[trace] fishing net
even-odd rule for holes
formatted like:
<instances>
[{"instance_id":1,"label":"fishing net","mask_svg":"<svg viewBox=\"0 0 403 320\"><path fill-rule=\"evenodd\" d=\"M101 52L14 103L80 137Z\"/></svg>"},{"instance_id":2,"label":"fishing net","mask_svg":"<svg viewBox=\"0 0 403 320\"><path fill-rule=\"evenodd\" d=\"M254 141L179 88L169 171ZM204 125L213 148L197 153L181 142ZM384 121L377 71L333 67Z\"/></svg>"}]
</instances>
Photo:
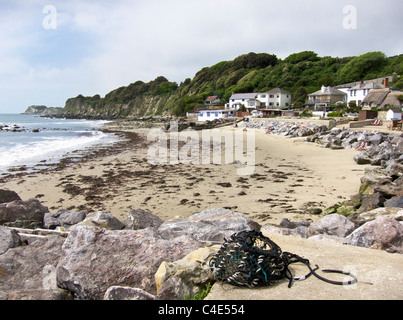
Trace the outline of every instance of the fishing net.
<instances>
[{"instance_id":1,"label":"fishing net","mask_svg":"<svg viewBox=\"0 0 403 320\"><path fill-rule=\"evenodd\" d=\"M332 273L339 273L351 276L353 280L341 282L326 279L314 272L320 268L318 266L312 268L308 260L294 254L286 252L282 252L281 248L273 241L259 232L255 231L244 231L231 236L229 240L226 240L214 257L210 261L210 267L216 279L237 286L244 286L253 287L270 285L274 281L286 278L289 280L289 287L291 287L293 281L297 281L304 280L310 276L313 275L322 280L332 284L341 285L353 284L358 280L351 274L346 272L335 270L323 270L323 272ZM297 278L293 276L289 268L289 264L300 262L306 265L310 271L307 275Z\"/></svg>"}]
</instances>

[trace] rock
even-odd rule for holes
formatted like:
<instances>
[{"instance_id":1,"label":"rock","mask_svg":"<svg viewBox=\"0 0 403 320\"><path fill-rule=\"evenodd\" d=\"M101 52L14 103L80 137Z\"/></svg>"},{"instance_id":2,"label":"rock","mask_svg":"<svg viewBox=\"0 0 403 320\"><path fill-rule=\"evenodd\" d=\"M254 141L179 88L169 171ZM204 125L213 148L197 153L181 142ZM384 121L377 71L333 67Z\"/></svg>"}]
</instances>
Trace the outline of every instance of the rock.
<instances>
[{"instance_id":1,"label":"rock","mask_svg":"<svg viewBox=\"0 0 403 320\"><path fill-rule=\"evenodd\" d=\"M15 248L21 245L22 244L21 239L17 232L9 228L3 227L0 226L0 255L1 255L11 248Z\"/></svg>"},{"instance_id":2,"label":"rock","mask_svg":"<svg viewBox=\"0 0 403 320\"><path fill-rule=\"evenodd\" d=\"M44 227L50 229L54 229L59 226L61 227L68 228L73 225L77 224L84 220L86 216L84 212L73 212L66 209L61 209L56 213L46 213L44 216Z\"/></svg>"},{"instance_id":3,"label":"rock","mask_svg":"<svg viewBox=\"0 0 403 320\"><path fill-rule=\"evenodd\" d=\"M352 216L351 219L355 224L360 226L365 223L376 219L379 217L386 217L398 220L403 220L403 209L401 208L389 207L381 207L370 211L355 215Z\"/></svg>"},{"instance_id":4,"label":"rock","mask_svg":"<svg viewBox=\"0 0 403 320\"><path fill-rule=\"evenodd\" d=\"M289 220L286 218L284 218L280 223L280 225L281 227L293 229L301 226L308 227L310 224L310 222L305 221L301 221L293 222Z\"/></svg>"},{"instance_id":5,"label":"rock","mask_svg":"<svg viewBox=\"0 0 403 320\"><path fill-rule=\"evenodd\" d=\"M139 288L153 294L155 293L155 284L154 275L160 265L164 261L176 261L200 247L200 243L189 236L183 236L168 240L161 239L156 231L152 229L132 230L110 230L89 226L82 226L76 225L71 231L62 248L62 255L57 267L58 286L73 292L76 299L87 300L98 300L103 298L109 287L118 285Z\"/></svg>"},{"instance_id":6,"label":"rock","mask_svg":"<svg viewBox=\"0 0 403 320\"><path fill-rule=\"evenodd\" d=\"M360 165L369 164L371 163L371 159L367 156L365 152L360 152L362 153L355 154L353 158L356 163Z\"/></svg>"},{"instance_id":7,"label":"rock","mask_svg":"<svg viewBox=\"0 0 403 320\"><path fill-rule=\"evenodd\" d=\"M276 234L292 236L298 236L303 238L307 238L309 237L308 228L304 226L300 226L292 229L289 228L279 227L271 225L267 225L262 228L262 232L266 234Z\"/></svg>"},{"instance_id":8,"label":"rock","mask_svg":"<svg viewBox=\"0 0 403 320\"><path fill-rule=\"evenodd\" d=\"M106 292L104 298L104 300L117 300L121 301L132 300L155 300L155 296L148 293L141 289L137 288L128 287L116 286L111 286Z\"/></svg>"},{"instance_id":9,"label":"rock","mask_svg":"<svg viewBox=\"0 0 403 320\"><path fill-rule=\"evenodd\" d=\"M164 239L173 239L181 235L189 235L200 241L215 241L222 242L224 238L228 238L234 233L246 230L259 230L261 226L248 220L243 214L226 209L220 208L222 209L212 209L201 212L184 219L175 219L164 222L159 228L158 231Z\"/></svg>"},{"instance_id":10,"label":"rock","mask_svg":"<svg viewBox=\"0 0 403 320\"><path fill-rule=\"evenodd\" d=\"M40 202L36 199L30 199L26 201L18 200L7 203L0 204L0 225L23 228L43 228L43 223L44 215L49 212L48 208L40 204Z\"/></svg>"},{"instance_id":11,"label":"rock","mask_svg":"<svg viewBox=\"0 0 403 320\"><path fill-rule=\"evenodd\" d=\"M359 213L370 211L377 208L382 206L385 201L385 199L381 193L377 192L377 193L366 195L363 198L362 203L360 207L357 211Z\"/></svg>"},{"instance_id":12,"label":"rock","mask_svg":"<svg viewBox=\"0 0 403 320\"><path fill-rule=\"evenodd\" d=\"M315 222L310 225L308 229L309 233L314 234L321 234L334 235L340 237L345 237L353 231L355 227L354 223L353 223L344 216L339 214L330 214Z\"/></svg>"},{"instance_id":13,"label":"rock","mask_svg":"<svg viewBox=\"0 0 403 320\"><path fill-rule=\"evenodd\" d=\"M389 200L385 201L384 206L387 207L394 207L403 208L403 196L398 196L400 197L395 197Z\"/></svg>"},{"instance_id":14,"label":"rock","mask_svg":"<svg viewBox=\"0 0 403 320\"><path fill-rule=\"evenodd\" d=\"M403 253L403 225L396 220L386 217L378 217L377 219L366 223L357 229L347 237L347 244L363 247L374 247L382 249L392 253L394 252Z\"/></svg>"},{"instance_id":15,"label":"rock","mask_svg":"<svg viewBox=\"0 0 403 320\"><path fill-rule=\"evenodd\" d=\"M128 213L126 221L126 225L128 229L134 230L143 229L150 227L154 228L158 228L164 221L157 216L144 210L139 209L137 210L132 210Z\"/></svg>"},{"instance_id":16,"label":"rock","mask_svg":"<svg viewBox=\"0 0 403 320\"><path fill-rule=\"evenodd\" d=\"M367 137L366 141L370 144L377 146L377 145L381 144L384 138L382 134L378 133L375 133L377 134L367 136Z\"/></svg>"},{"instance_id":17,"label":"rock","mask_svg":"<svg viewBox=\"0 0 403 320\"><path fill-rule=\"evenodd\" d=\"M88 214L86 218L81 222L76 225L87 226L94 226L99 228L103 228L109 230L121 230L125 228L125 225L120 221L116 218L111 215L110 214L99 211L100 212L95 212Z\"/></svg>"},{"instance_id":18,"label":"rock","mask_svg":"<svg viewBox=\"0 0 403 320\"><path fill-rule=\"evenodd\" d=\"M59 300L72 299L70 292L58 288L56 282L56 265L62 252L61 247L66 239L58 236L48 236L31 242L29 245L12 248L0 256L0 291L6 300Z\"/></svg>"},{"instance_id":19,"label":"rock","mask_svg":"<svg viewBox=\"0 0 403 320\"><path fill-rule=\"evenodd\" d=\"M201 248L191 253L180 260L173 262L163 262L158 269L155 275L155 279L157 290L157 298L160 300L182 300L187 297L191 297L201 292L205 288L207 283L213 281L212 274L209 269L209 261L219 249L219 246Z\"/></svg>"},{"instance_id":20,"label":"rock","mask_svg":"<svg viewBox=\"0 0 403 320\"><path fill-rule=\"evenodd\" d=\"M18 195L16 192L8 190L0 189L0 204L5 203L7 203L15 201L22 200Z\"/></svg>"}]
</instances>

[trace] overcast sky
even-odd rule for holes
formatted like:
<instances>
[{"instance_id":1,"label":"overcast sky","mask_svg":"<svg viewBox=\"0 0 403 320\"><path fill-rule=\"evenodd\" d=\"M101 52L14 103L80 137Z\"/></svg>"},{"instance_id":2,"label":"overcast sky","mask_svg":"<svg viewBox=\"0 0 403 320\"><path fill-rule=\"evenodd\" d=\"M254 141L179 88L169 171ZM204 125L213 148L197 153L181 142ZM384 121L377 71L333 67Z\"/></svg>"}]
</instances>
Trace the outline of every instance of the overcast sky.
<instances>
[{"instance_id":1,"label":"overcast sky","mask_svg":"<svg viewBox=\"0 0 403 320\"><path fill-rule=\"evenodd\" d=\"M116 88L140 80L147 82L161 75L179 83L187 78L193 78L197 70L224 60L231 60L240 55L251 52L266 52L284 58L293 53L308 50L316 51L320 56L346 57L358 55L371 51L382 51L388 56L403 54L403 37L402 0L327 0L281 1L263 0L73 0L0 0L0 113L21 113L30 105L63 106L66 100L79 94L90 96L97 94L103 95ZM356 11L356 22L352 8Z\"/></svg>"}]
</instances>

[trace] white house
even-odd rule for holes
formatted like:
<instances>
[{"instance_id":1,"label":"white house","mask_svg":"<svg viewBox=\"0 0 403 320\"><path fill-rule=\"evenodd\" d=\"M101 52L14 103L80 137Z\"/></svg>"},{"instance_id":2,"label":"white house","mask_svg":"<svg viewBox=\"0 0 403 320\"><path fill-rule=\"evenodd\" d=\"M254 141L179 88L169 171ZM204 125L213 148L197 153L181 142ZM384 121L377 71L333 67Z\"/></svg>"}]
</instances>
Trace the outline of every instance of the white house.
<instances>
[{"instance_id":1,"label":"white house","mask_svg":"<svg viewBox=\"0 0 403 320\"><path fill-rule=\"evenodd\" d=\"M236 116L236 111L234 110L225 109L222 109L218 110L200 110L198 116L198 121L204 122L205 121L211 121L217 119L224 119L234 117Z\"/></svg>"},{"instance_id":2,"label":"white house","mask_svg":"<svg viewBox=\"0 0 403 320\"><path fill-rule=\"evenodd\" d=\"M230 98L229 104L227 105L231 109L238 110L243 104L248 110L261 108L268 109L283 109L291 106L292 100L292 94L286 91L278 88L272 90L260 93L241 93L233 94Z\"/></svg>"},{"instance_id":3,"label":"white house","mask_svg":"<svg viewBox=\"0 0 403 320\"><path fill-rule=\"evenodd\" d=\"M292 100L292 95L291 93L279 88L277 88L272 90L258 94L258 98L257 98L260 102L260 107L262 108L273 109L282 109L291 106Z\"/></svg>"},{"instance_id":4,"label":"white house","mask_svg":"<svg viewBox=\"0 0 403 320\"><path fill-rule=\"evenodd\" d=\"M229 101L229 108L237 110L243 105L247 108L252 109L256 109L259 105L260 107L260 103L257 99L258 93L233 93Z\"/></svg>"}]
</instances>

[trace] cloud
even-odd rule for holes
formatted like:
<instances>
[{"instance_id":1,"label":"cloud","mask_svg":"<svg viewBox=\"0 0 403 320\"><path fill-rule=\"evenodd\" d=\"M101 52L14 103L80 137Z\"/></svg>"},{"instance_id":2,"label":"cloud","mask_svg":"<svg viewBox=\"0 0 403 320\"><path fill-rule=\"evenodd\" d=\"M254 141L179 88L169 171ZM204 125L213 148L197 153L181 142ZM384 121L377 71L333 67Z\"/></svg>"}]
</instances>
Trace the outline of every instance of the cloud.
<instances>
[{"instance_id":1,"label":"cloud","mask_svg":"<svg viewBox=\"0 0 403 320\"><path fill-rule=\"evenodd\" d=\"M229 60L248 52L269 52L283 59L292 53L311 49L320 55L343 56L357 55L370 51L382 51L389 55L402 54L403 44L398 41L403 25L399 15L403 8L401 0L386 0L381 2L358 0L348 1L357 8L358 30L347 30L343 28L343 7L347 4L333 1L307 0L303 1L241 0L150 0L146 1L134 0L100 1L80 0L34 0L29 2L21 0L3 0L0 5L0 112L10 110L11 106L18 112L31 104L45 104L51 106L63 106L66 99L79 94L92 95L98 93L102 95L118 87L140 80L149 81L160 75L166 76L169 80L179 82L192 76L204 66L209 66L223 60ZM46 15L42 10L49 3L57 9L57 30L44 30L42 23Z\"/></svg>"}]
</instances>

